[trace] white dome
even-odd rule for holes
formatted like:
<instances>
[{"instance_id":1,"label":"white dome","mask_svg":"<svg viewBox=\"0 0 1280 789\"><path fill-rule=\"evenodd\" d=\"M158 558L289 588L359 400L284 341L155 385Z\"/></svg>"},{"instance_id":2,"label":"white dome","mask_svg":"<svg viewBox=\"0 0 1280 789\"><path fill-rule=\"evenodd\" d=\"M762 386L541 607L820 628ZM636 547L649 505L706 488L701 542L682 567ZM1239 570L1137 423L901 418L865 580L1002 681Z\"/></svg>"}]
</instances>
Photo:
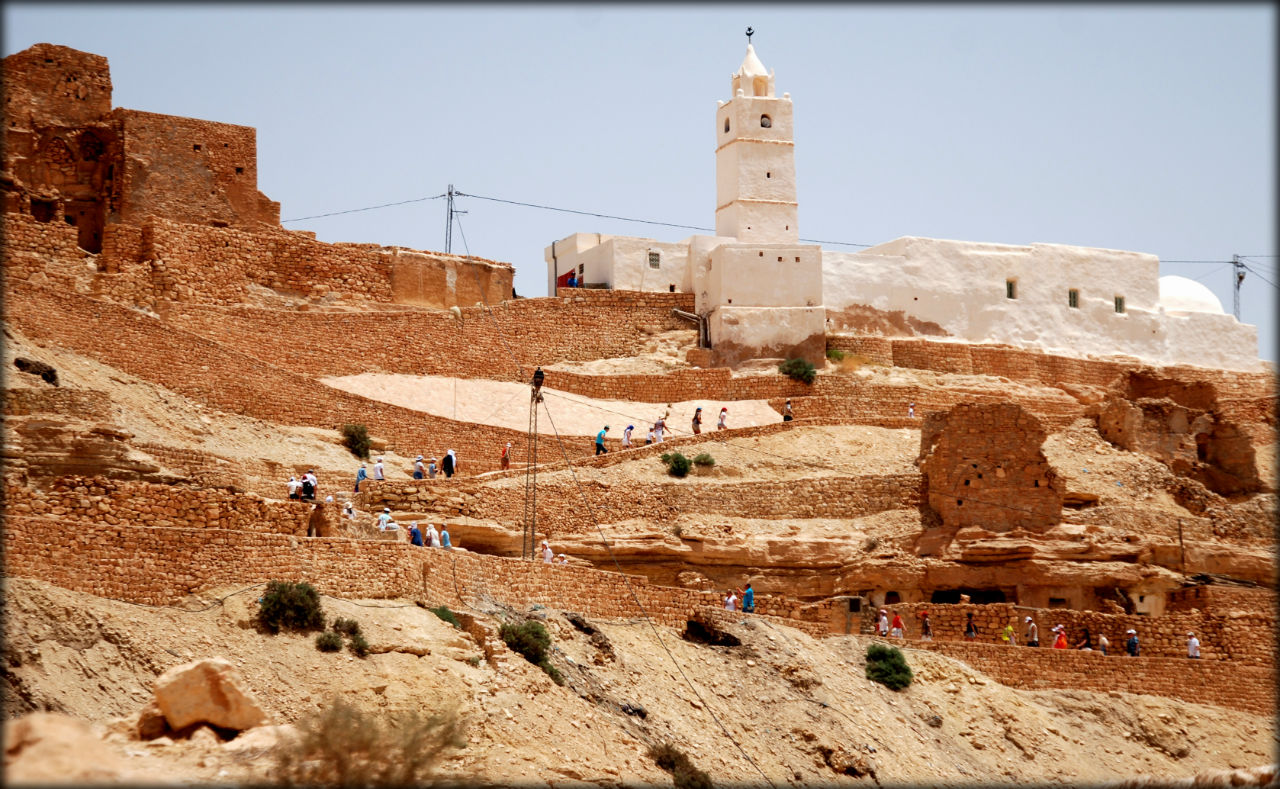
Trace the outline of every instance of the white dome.
<instances>
[{"instance_id":1,"label":"white dome","mask_svg":"<svg viewBox=\"0 0 1280 789\"><path fill-rule=\"evenodd\" d=\"M761 76L768 76L768 73L756 54L752 45L748 44L745 58L735 76L748 76L752 77Z\"/></svg>"},{"instance_id":2,"label":"white dome","mask_svg":"<svg viewBox=\"0 0 1280 789\"><path fill-rule=\"evenodd\" d=\"M1194 312L1223 314L1224 310L1218 298L1207 286L1194 280L1176 275L1159 277L1159 304L1168 312Z\"/></svg>"}]
</instances>

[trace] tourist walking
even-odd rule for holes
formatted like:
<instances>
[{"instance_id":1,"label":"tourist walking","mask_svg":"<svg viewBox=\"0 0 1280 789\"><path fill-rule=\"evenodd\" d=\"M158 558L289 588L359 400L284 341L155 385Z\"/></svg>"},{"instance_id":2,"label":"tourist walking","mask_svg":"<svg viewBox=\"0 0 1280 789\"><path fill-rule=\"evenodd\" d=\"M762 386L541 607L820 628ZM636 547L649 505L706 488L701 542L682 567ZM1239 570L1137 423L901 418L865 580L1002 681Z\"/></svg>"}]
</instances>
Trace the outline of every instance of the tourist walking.
<instances>
[{"instance_id":1,"label":"tourist walking","mask_svg":"<svg viewBox=\"0 0 1280 789\"><path fill-rule=\"evenodd\" d=\"M1194 632L1188 632L1187 653L1189 659L1201 659L1200 643L1199 639L1195 636Z\"/></svg>"},{"instance_id":2,"label":"tourist walking","mask_svg":"<svg viewBox=\"0 0 1280 789\"><path fill-rule=\"evenodd\" d=\"M1011 623L1005 626L1001 633L1001 640L1005 642L1007 646L1016 646L1016 637L1014 629Z\"/></svg>"},{"instance_id":3,"label":"tourist walking","mask_svg":"<svg viewBox=\"0 0 1280 789\"><path fill-rule=\"evenodd\" d=\"M1052 648L1055 649L1067 649L1068 645L1064 626L1060 624L1054 627L1053 630L1056 634Z\"/></svg>"},{"instance_id":4,"label":"tourist walking","mask_svg":"<svg viewBox=\"0 0 1280 789\"><path fill-rule=\"evenodd\" d=\"M602 430L597 433L595 440L595 455L606 454L608 450L605 445L605 437L610 428L608 425L605 425Z\"/></svg>"},{"instance_id":5,"label":"tourist walking","mask_svg":"<svg viewBox=\"0 0 1280 789\"><path fill-rule=\"evenodd\" d=\"M628 425L624 431L621 445L624 450L632 447L631 436L634 429L634 425Z\"/></svg>"},{"instance_id":6,"label":"tourist walking","mask_svg":"<svg viewBox=\"0 0 1280 789\"><path fill-rule=\"evenodd\" d=\"M545 539L541 544L541 553L544 563L551 564L554 554L547 541Z\"/></svg>"},{"instance_id":7,"label":"tourist walking","mask_svg":"<svg viewBox=\"0 0 1280 789\"><path fill-rule=\"evenodd\" d=\"M1084 627L1081 640L1073 647L1076 649L1086 651L1092 651L1091 642L1092 644L1091 634L1088 628Z\"/></svg>"},{"instance_id":8,"label":"tourist walking","mask_svg":"<svg viewBox=\"0 0 1280 789\"><path fill-rule=\"evenodd\" d=\"M311 472L309 470L303 477L301 487L301 498L305 501L314 501L316 489L315 484L312 480Z\"/></svg>"},{"instance_id":9,"label":"tourist walking","mask_svg":"<svg viewBox=\"0 0 1280 789\"><path fill-rule=\"evenodd\" d=\"M440 535L434 524L429 524L428 527L426 537L426 543L427 547L440 547Z\"/></svg>"},{"instance_id":10,"label":"tourist walking","mask_svg":"<svg viewBox=\"0 0 1280 789\"><path fill-rule=\"evenodd\" d=\"M451 478L457 471L458 462L455 451L449 448L442 462L442 465L446 478Z\"/></svg>"},{"instance_id":11,"label":"tourist walking","mask_svg":"<svg viewBox=\"0 0 1280 789\"><path fill-rule=\"evenodd\" d=\"M966 623L963 633L965 640L975 640L977 636L976 626L973 620L973 612L967 612L966 617Z\"/></svg>"},{"instance_id":12,"label":"tourist walking","mask_svg":"<svg viewBox=\"0 0 1280 789\"><path fill-rule=\"evenodd\" d=\"M416 480L421 480L425 478L425 465L423 456L420 454L416 456L414 463L413 478Z\"/></svg>"},{"instance_id":13,"label":"tourist walking","mask_svg":"<svg viewBox=\"0 0 1280 789\"><path fill-rule=\"evenodd\" d=\"M907 414L909 418L915 418L915 406L914 402L910 402L908 406L908 414Z\"/></svg>"},{"instance_id":14,"label":"tourist walking","mask_svg":"<svg viewBox=\"0 0 1280 789\"><path fill-rule=\"evenodd\" d=\"M374 465L373 472L373 477L375 481L381 481L385 479L384 474L383 457L378 457Z\"/></svg>"},{"instance_id":15,"label":"tourist walking","mask_svg":"<svg viewBox=\"0 0 1280 789\"><path fill-rule=\"evenodd\" d=\"M879 612L879 616L877 626L877 631L880 636L883 637L887 636L889 631L889 621L886 609L881 608Z\"/></svg>"},{"instance_id":16,"label":"tourist walking","mask_svg":"<svg viewBox=\"0 0 1280 789\"><path fill-rule=\"evenodd\" d=\"M751 584L747 583L742 596L742 611L748 613L752 613L755 611L754 592Z\"/></svg>"},{"instance_id":17,"label":"tourist walking","mask_svg":"<svg viewBox=\"0 0 1280 789\"><path fill-rule=\"evenodd\" d=\"M288 498L296 500L300 499L301 482L291 475L287 484L288 494Z\"/></svg>"},{"instance_id":18,"label":"tourist walking","mask_svg":"<svg viewBox=\"0 0 1280 789\"><path fill-rule=\"evenodd\" d=\"M1130 629L1125 632L1129 636L1125 643L1126 653L1130 656L1136 657L1140 655L1140 647L1137 633L1135 629Z\"/></svg>"},{"instance_id":19,"label":"tourist walking","mask_svg":"<svg viewBox=\"0 0 1280 789\"><path fill-rule=\"evenodd\" d=\"M727 407L722 407L717 424L717 430L722 430L727 429L726 419L727 421Z\"/></svg>"},{"instance_id":20,"label":"tourist walking","mask_svg":"<svg viewBox=\"0 0 1280 789\"><path fill-rule=\"evenodd\" d=\"M697 407L692 418L692 432L696 435L700 434L702 421L701 415L702 409L701 407Z\"/></svg>"},{"instance_id":21,"label":"tourist walking","mask_svg":"<svg viewBox=\"0 0 1280 789\"><path fill-rule=\"evenodd\" d=\"M655 443L656 437L656 425L650 428L646 438L645 445L650 445Z\"/></svg>"},{"instance_id":22,"label":"tourist walking","mask_svg":"<svg viewBox=\"0 0 1280 789\"><path fill-rule=\"evenodd\" d=\"M411 523L409 533L411 544L417 546L424 546L423 535L419 529L416 521Z\"/></svg>"},{"instance_id":23,"label":"tourist walking","mask_svg":"<svg viewBox=\"0 0 1280 789\"><path fill-rule=\"evenodd\" d=\"M654 427L655 442L660 443L664 442L665 420L666 413L655 422Z\"/></svg>"},{"instance_id":24,"label":"tourist walking","mask_svg":"<svg viewBox=\"0 0 1280 789\"><path fill-rule=\"evenodd\" d=\"M791 400L788 398L785 403L783 418L783 422L788 422L793 420L793 417Z\"/></svg>"},{"instance_id":25,"label":"tourist walking","mask_svg":"<svg viewBox=\"0 0 1280 789\"><path fill-rule=\"evenodd\" d=\"M1099 634L1099 649L1104 656L1108 655L1109 641L1103 632Z\"/></svg>"},{"instance_id":26,"label":"tourist walking","mask_svg":"<svg viewBox=\"0 0 1280 789\"><path fill-rule=\"evenodd\" d=\"M438 460L436 457L431 457L427 465L427 473L429 479L435 479L439 471L439 468L437 464Z\"/></svg>"},{"instance_id":27,"label":"tourist walking","mask_svg":"<svg viewBox=\"0 0 1280 789\"><path fill-rule=\"evenodd\" d=\"M904 623L899 612L895 611L891 626L890 635L896 638L904 638L905 628Z\"/></svg>"},{"instance_id":28,"label":"tourist walking","mask_svg":"<svg viewBox=\"0 0 1280 789\"><path fill-rule=\"evenodd\" d=\"M367 472L366 465L362 463L357 471L354 491L358 493L360 488L359 487L361 482L367 479Z\"/></svg>"},{"instance_id":29,"label":"tourist walking","mask_svg":"<svg viewBox=\"0 0 1280 789\"><path fill-rule=\"evenodd\" d=\"M343 515L344 514L348 520L355 520L356 514L353 505L349 500L344 505Z\"/></svg>"},{"instance_id":30,"label":"tourist walking","mask_svg":"<svg viewBox=\"0 0 1280 789\"><path fill-rule=\"evenodd\" d=\"M507 471L510 467L510 453L512 445L511 442L507 442L504 448L502 449L500 459L500 468Z\"/></svg>"},{"instance_id":31,"label":"tourist walking","mask_svg":"<svg viewBox=\"0 0 1280 789\"><path fill-rule=\"evenodd\" d=\"M452 549L451 537L447 529L447 524L442 523L440 533L440 547L446 549Z\"/></svg>"},{"instance_id":32,"label":"tourist walking","mask_svg":"<svg viewBox=\"0 0 1280 789\"><path fill-rule=\"evenodd\" d=\"M919 615L921 619L921 641L933 641L933 636L931 624L929 617L929 613L926 611L921 611Z\"/></svg>"},{"instance_id":33,"label":"tourist walking","mask_svg":"<svg viewBox=\"0 0 1280 789\"><path fill-rule=\"evenodd\" d=\"M1025 639L1026 646L1031 647L1039 647L1038 627L1031 616L1027 616L1025 619L1026 626Z\"/></svg>"}]
</instances>

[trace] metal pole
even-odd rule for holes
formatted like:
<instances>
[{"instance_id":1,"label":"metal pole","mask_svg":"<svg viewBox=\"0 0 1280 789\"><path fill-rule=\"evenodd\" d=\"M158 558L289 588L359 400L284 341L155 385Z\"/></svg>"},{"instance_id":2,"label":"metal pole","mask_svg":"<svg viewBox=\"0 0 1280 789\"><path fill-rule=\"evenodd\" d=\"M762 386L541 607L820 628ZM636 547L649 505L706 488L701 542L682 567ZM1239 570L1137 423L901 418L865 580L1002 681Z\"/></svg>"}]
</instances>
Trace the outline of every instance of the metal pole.
<instances>
[{"instance_id":1,"label":"metal pole","mask_svg":"<svg viewBox=\"0 0 1280 789\"><path fill-rule=\"evenodd\" d=\"M1233 312L1236 319L1240 320L1240 288L1245 276L1244 264L1239 259L1239 255L1233 255Z\"/></svg>"},{"instance_id":2,"label":"metal pole","mask_svg":"<svg viewBox=\"0 0 1280 789\"><path fill-rule=\"evenodd\" d=\"M452 225L454 210L454 188L453 184L449 184L447 190L446 217L445 254L451 253Z\"/></svg>"}]
</instances>

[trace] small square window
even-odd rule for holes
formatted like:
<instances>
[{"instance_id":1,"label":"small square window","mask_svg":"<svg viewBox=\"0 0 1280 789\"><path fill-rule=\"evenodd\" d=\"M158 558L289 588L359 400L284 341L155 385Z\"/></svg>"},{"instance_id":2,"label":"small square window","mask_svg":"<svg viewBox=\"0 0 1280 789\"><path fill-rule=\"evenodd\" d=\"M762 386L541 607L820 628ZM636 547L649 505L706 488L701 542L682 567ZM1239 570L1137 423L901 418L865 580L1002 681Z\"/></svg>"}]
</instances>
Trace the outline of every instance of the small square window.
<instances>
[{"instance_id":1,"label":"small square window","mask_svg":"<svg viewBox=\"0 0 1280 789\"><path fill-rule=\"evenodd\" d=\"M1017 299L1016 290L1016 280L1006 280L1006 297L1009 299Z\"/></svg>"},{"instance_id":2,"label":"small square window","mask_svg":"<svg viewBox=\"0 0 1280 789\"><path fill-rule=\"evenodd\" d=\"M193 144L193 151L201 151L203 147L199 144Z\"/></svg>"},{"instance_id":3,"label":"small square window","mask_svg":"<svg viewBox=\"0 0 1280 789\"><path fill-rule=\"evenodd\" d=\"M660 252L650 251L648 254L648 263L650 268L656 269L660 267Z\"/></svg>"},{"instance_id":4,"label":"small square window","mask_svg":"<svg viewBox=\"0 0 1280 789\"><path fill-rule=\"evenodd\" d=\"M1069 289L1068 294L1068 306L1071 308L1079 308L1079 291L1076 289Z\"/></svg>"},{"instance_id":5,"label":"small square window","mask_svg":"<svg viewBox=\"0 0 1280 789\"><path fill-rule=\"evenodd\" d=\"M1114 302L1115 308L1115 313L1125 313L1125 300L1123 296L1115 296Z\"/></svg>"}]
</instances>

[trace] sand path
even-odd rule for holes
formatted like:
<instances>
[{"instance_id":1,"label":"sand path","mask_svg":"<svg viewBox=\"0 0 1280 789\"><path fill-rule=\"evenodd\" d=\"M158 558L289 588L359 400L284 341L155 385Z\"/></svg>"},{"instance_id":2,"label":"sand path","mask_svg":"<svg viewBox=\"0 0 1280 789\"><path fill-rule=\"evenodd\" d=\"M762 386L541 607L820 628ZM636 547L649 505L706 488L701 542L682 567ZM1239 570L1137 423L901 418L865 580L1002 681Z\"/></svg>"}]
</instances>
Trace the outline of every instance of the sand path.
<instances>
[{"instance_id":1,"label":"sand path","mask_svg":"<svg viewBox=\"0 0 1280 789\"><path fill-rule=\"evenodd\" d=\"M456 420L521 430L528 429L529 387L525 384L478 379L373 373L323 378L320 382L338 389L375 400ZM619 438L627 424L635 425L634 440L641 444L649 427L668 408L668 404L598 399L543 388L545 409L539 413L539 433L552 433L552 421L561 434L594 436L603 426L610 425L610 438ZM703 431L714 430L720 407L729 407L729 427L746 427L780 422L782 417L763 400L729 401L692 400L669 404L668 435L689 435L691 418L696 407L703 407Z\"/></svg>"}]
</instances>

